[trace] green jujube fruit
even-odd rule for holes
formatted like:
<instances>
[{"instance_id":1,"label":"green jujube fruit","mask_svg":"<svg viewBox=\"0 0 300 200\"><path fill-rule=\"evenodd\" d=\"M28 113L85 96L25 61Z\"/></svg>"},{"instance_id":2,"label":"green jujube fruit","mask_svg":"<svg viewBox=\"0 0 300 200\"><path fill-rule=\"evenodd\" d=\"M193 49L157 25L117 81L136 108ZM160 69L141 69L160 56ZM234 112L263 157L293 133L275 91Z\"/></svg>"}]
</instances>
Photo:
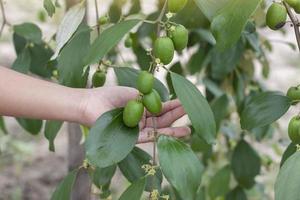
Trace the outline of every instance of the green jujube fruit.
<instances>
[{"instance_id":1,"label":"green jujube fruit","mask_svg":"<svg viewBox=\"0 0 300 200\"><path fill-rule=\"evenodd\" d=\"M177 13L178 12L184 8L187 2L187 0L168 0L168 7L169 11L173 13Z\"/></svg>"},{"instance_id":2,"label":"green jujube fruit","mask_svg":"<svg viewBox=\"0 0 300 200\"><path fill-rule=\"evenodd\" d=\"M146 71L142 71L139 75L138 77L137 84L138 89L141 93L146 94L150 93L152 91L154 83L154 78L153 74L150 73Z\"/></svg>"},{"instance_id":3,"label":"green jujube fruit","mask_svg":"<svg viewBox=\"0 0 300 200\"><path fill-rule=\"evenodd\" d=\"M128 36L125 41L125 47L127 48L131 48L132 47L133 41L131 37L129 36Z\"/></svg>"},{"instance_id":4,"label":"green jujube fruit","mask_svg":"<svg viewBox=\"0 0 300 200\"><path fill-rule=\"evenodd\" d=\"M107 23L108 23L109 20L107 16L103 16L98 19L98 23L101 25L103 25Z\"/></svg>"},{"instance_id":5,"label":"green jujube fruit","mask_svg":"<svg viewBox=\"0 0 300 200\"><path fill-rule=\"evenodd\" d=\"M92 83L94 87L101 87L105 84L106 80L106 75L105 73L100 71L96 71L93 76L92 79Z\"/></svg>"},{"instance_id":6,"label":"green jujube fruit","mask_svg":"<svg viewBox=\"0 0 300 200\"><path fill-rule=\"evenodd\" d=\"M287 12L286 7L279 3L273 3L269 8L267 12L266 18L266 22L267 26L273 30L277 30L281 28L285 25L287 18Z\"/></svg>"},{"instance_id":7,"label":"green jujube fruit","mask_svg":"<svg viewBox=\"0 0 300 200\"><path fill-rule=\"evenodd\" d=\"M300 4L300 0L284 0L287 4L293 8L295 8L296 7L299 2Z\"/></svg>"},{"instance_id":8,"label":"green jujube fruit","mask_svg":"<svg viewBox=\"0 0 300 200\"><path fill-rule=\"evenodd\" d=\"M288 129L288 133L289 137L293 143L300 144L300 116L295 116L297 117L293 117L289 123Z\"/></svg>"},{"instance_id":9,"label":"green jujube fruit","mask_svg":"<svg viewBox=\"0 0 300 200\"><path fill-rule=\"evenodd\" d=\"M292 101L296 102L294 101L300 101L300 87L290 87L287 93L287 97L289 97Z\"/></svg>"},{"instance_id":10,"label":"green jujube fruit","mask_svg":"<svg viewBox=\"0 0 300 200\"><path fill-rule=\"evenodd\" d=\"M179 25L177 26L176 26L174 31L171 31L170 36L171 40L172 39L175 49L175 50L180 51L181 51L187 47L188 41L188 31L183 25Z\"/></svg>"},{"instance_id":11,"label":"green jujube fruit","mask_svg":"<svg viewBox=\"0 0 300 200\"><path fill-rule=\"evenodd\" d=\"M159 114L162 110L162 105L161 98L157 91L153 89L152 92L146 95L144 95L143 99L143 103L146 108L150 113L155 115Z\"/></svg>"},{"instance_id":12,"label":"green jujube fruit","mask_svg":"<svg viewBox=\"0 0 300 200\"><path fill-rule=\"evenodd\" d=\"M136 100L130 100L125 107L123 113L123 121L125 125L131 128L136 127L139 123L143 115L144 111L144 107L142 103Z\"/></svg>"},{"instance_id":13,"label":"green jujube fruit","mask_svg":"<svg viewBox=\"0 0 300 200\"><path fill-rule=\"evenodd\" d=\"M295 12L298 14L300 14L300 0L295 7L293 7Z\"/></svg>"},{"instance_id":14,"label":"green jujube fruit","mask_svg":"<svg viewBox=\"0 0 300 200\"><path fill-rule=\"evenodd\" d=\"M173 42L169 37L162 37L155 40L154 47L153 51L155 58L159 58L161 62L165 65L169 64L173 59L174 55L174 51L175 51L174 47Z\"/></svg>"}]
</instances>

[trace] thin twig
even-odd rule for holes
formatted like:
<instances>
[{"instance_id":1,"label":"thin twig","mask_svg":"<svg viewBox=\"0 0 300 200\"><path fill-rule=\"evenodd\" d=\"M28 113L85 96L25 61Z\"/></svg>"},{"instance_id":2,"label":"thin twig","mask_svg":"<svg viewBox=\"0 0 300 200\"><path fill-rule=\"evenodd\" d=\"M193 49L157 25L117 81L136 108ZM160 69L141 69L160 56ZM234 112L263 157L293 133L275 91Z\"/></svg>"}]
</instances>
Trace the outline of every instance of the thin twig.
<instances>
[{"instance_id":1,"label":"thin twig","mask_svg":"<svg viewBox=\"0 0 300 200\"><path fill-rule=\"evenodd\" d=\"M98 23L99 17L98 4L97 0L93 1L95 2L95 7L96 17L96 21L97 25L96 25L98 33L99 36L100 32L100 24Z\"/></svg>"},{"instance_id":2,"label":"thin twig","mask_svg":"<svg viewBox=\"0 0 300 200\"><path fill-rule=\"evenodd\" d=\"M3 0L0 0L0 7L2 15L3 20L1 25L0 32L0 38L4 30L5 25L9 25L8 24L6 16L4 7Z\"/></svg>"},{"instance_id":3,"label":"thin twig","mask_svg":"<svg viewBox=\"0 0 300 200\"><path fill-rule=\"evenodd\" d=\"M284 0L283 3L287 10L289 16L292 22L294 29L295 33L298 46L300 52L300 36L299 25L299 21L297 17L293 14L291 9L287 3Z\"/></svg>"},{"instance_id":4,"label":"thin twig","mask_svg":"<svg viewBox=\"0 0 300 200\"><path fill-rule=\"evenodd\" d=\"M162 19L166 10L167 6L167 1L169 0L166 0L163 7L157 20L156 20L158 24L157 30L157 34L159 37L160 27L160 22Z\"/></svg>"}]
</instances>

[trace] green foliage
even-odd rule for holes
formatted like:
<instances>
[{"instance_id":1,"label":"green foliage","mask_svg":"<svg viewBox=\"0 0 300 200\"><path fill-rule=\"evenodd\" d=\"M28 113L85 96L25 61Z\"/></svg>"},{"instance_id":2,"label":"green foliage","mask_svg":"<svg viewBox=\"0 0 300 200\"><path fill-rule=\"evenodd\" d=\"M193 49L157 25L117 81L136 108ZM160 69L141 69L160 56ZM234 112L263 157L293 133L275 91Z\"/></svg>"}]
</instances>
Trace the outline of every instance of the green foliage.
<instances>
[{"instance_id":1,"label":"green foliage","mask_svg":"<svg viewBox=\"0 0 300 200\"><path fill-rule=\"evenodd\" d=\"M76 169L72 171L60 182L60 183L56 188L54 192L51 197L51 200L66 200L71 199L71 194L72 188L75 182L77 175L77 174L79 171L80 170Z\"/></svg>"},{"instance_id":2,"label":"green foliage","mask_svg":"<svg viewBox=\"0 0 300 200\"><path fill-rule=\"evenodd\" d=\"M256 94L250 97L246 104L241 116L241 125L243 129L250 130L257 127L261 127L272 123L281 117L289 109L291 102L289 98L280 94L277 92L264 92Z\"/></svg>"},{"instance_id":3,"label":"green foliage","mask_svg":"<svg viewBox=\"0 0 300 200\"><path fill-rule=\"evenodd\" d=\"M48 139L49 143L49 150L55 152L55 148L54 141L57 135L63 124L63 122L57 121L47 121L45 125L45 127L44 134L47 139Z\"/></svg>"},{"instance_id":4,"label":"green foliage","mask_svg":"<svg viewBox=\"0 0 300 200\"><path fill-rule=\"evenodd\" d=\"M90 49L87 54L84 61L85 65L93 64L96 63L104 57L112 48L116 46L121 39L135 26L141 21L137 19L132 19L134 20L129 20L123 21L107 29L101 33L101 37L98 37L92 44Z\"/></svg>"},{"instance_id":5,"label":"green foliage","mask_svg":"<svg viewBox=\"0 0 300 200\"><path fill-rule=\"evenodd\" d=\"M244 140L241 140L237 145L234 150L232 157L231 165L233 173L236 179L240 185L241 186L245 188L250 188L255 184L254 177L260 173L261 163L260 159L258 155L254 149Z\"/></svg>"},{"instance_id":6,"label":"green foliage","mask_svg":"<svg viewBox=\"0 0 300 200\"><path fill-rule=\"evenodd\" d=\"M16 118L17 122L19 123L22 128L23 128L28 132L33 135L38 135L41 130L43 123L43 121L41 120L30 119L20 118Z\"/></svg>"},{"instance_id":7,"label":"green foliage","mask_svg":"<svg viewBox=\"0 0 300 200\"><path fill-rule=\"evenodd\" d=\"M225 166L219 170L212 178L210 181L210 184L208 190L209 195L211 198L212 199L216 199L217 197L221 197L226 195L229 190L229 186L230 180L231 171L230 166Z\"/></svg>"},{"instance_id":8,"label":"green foliage","mask_svg":"<svg viewBox=\"0 0 300 200\"><path fill-rule=\"evenodd\" d=\"M162 171L165 176L170 183L176 190L182 199L189 200L195 199L197 190L201 182L201 176L203 171L203 167L201 163L191 149L187 145L180 141L171 137L167 136L160 136L158 140L158 149L159 159Z\"/></svg>"},{"instance_id":9,"label":"green foliage","mask_svg":"<svg viewBox=\"0 0 300 200\"><path fill-rule=\"evenodd\" d=\"M56 8L55 7L54 2L53 4L52 0L44 0L43 4L45 9L50 17L52 17L55 13Z\"/></svg>"},{"instance_id":10,"label":"green foliage","mask_svg":"<svg viewBox=\"0 0 300 200\"><path fill-rule=\"evenodd\" d=\"M183 77L172 72L171 76L174 89L177 96L181 102L192 123L192 124L196 131L196 133L208 143L210 144L214 142L216 133L216 126L213 114L210 107L208 103L197 88L189 81Z\"/></svg>"},{"instance_id":11,"label":"green foliage","mask_svg":"<svg viewBox=\"0 0 300 200\"><path fill-rule=\"evenodd\" d=\"M104 114L96 121L95 125L91 128L88 136L85 143L86 155L91 164L101 168L107 167L117 163L124 159L131 151L134 147L136 142L137 142L139 129L138 127L134 128L129 128L123 124L123 119L122 115L123 109L115 109Z\"/></svg>"},{"instance_id":12,"label":"green foliage","mask_svg":"<svg viewBox=\"0 0 300 200\"><path fill-rule=\"evenodd\" d=\"M127 188L125 192L123 193L119 199L120 200L140 200L142 196L145 187L146 181L146 180L144 177L135 182Z\"/></svg>"},{"instance_id":13,"label":"green foliage","mask_svg":"<svg viewBox=\"0 0 300 200\"><path fill-rule=\"evenodd\" d=\"M299 189L300 179L299 169L300 165L300 152L296 152L289 158L286 161L281 168L278 175L275 186L275 200L279 200L283 199L288 200L298 200L300 197L300 193Z\"/></svg>"},{"instance_id":14,"label":"green foliage","mask_svg":"<svg viewBox=\"0 0 300 200\"><path fill-rule=\"evenodd\" d=\"M151 165L151 162L152 158L148 153L137 147L135 147L130 154L128 154L126 158L119 163L118 162L118 166L122 173L127 179L129 181L132 183L145 176L146 174L145 170L143 168L144 165ZM149 175L151 176L147 176L146 185L146 191L152 191L154 184L154 188L160 190L161 185L162 181L162 176L161 170L157 168L156 171L155 176Z\"/></svg>"}]
</instances>

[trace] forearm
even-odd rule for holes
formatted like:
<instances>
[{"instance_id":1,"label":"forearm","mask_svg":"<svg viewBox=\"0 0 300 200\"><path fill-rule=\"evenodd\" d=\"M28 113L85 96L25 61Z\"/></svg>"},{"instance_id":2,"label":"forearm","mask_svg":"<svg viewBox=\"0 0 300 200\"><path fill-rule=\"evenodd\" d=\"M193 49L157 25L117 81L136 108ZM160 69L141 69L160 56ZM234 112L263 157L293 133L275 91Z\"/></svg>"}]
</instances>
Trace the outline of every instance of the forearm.
<instances>
[{"instance_id":1,"label":"forearm","mask_svg":"<svg viewBox=\"0 0 300 200\"><path fill-rule=\"evenodd\" d=\"M80 89L74 89L66 87L53 83L33 78L11 70L1 67L0 68L0 115L30 118L38 119L57 120L79 122L81 113L80 106L82 96L84 92Z\"/></svg>"}]
</instances>

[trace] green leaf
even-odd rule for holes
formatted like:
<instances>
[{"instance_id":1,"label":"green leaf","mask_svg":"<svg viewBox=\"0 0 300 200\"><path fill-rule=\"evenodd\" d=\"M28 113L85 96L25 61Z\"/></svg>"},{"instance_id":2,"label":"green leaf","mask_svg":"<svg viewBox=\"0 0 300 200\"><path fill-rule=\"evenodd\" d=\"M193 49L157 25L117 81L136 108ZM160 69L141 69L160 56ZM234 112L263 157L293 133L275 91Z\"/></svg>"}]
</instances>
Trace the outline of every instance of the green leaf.
<instances>
[{"instance_id":1,"label":"green leaf","mask_svg":"<svg viewBox=\"0 0 300 200\"><path fill-rule=\"evenodd\" d=\"M142 196L145 187L146 181L147 180L143 177L128 187L125 191L121 196L119 199L120 200L140 200Z\"/></svg>"},{"instance_id":2,"label":"green leaf","mask_svg":"<svg viewBox=\"0 0 300 200\"><path fill-rule=\"evenodd\" d=\"M53 53L52 49L51 49L44 43L40 43L42 44L34 45L33 47L29 48L31 57L30 71L35 74L45 78L50 78L52 75L52 71L56 68L50 65L49 66L49 61Z\"/></svg>"},{"instance_id":3,"label":"green leaf","mask_svg":"<svg viewBox=\"0 0 300 200\"><path fill-rule=\"evenodd\" d=\"M217 98L211 103L211 107L215 118L217 130L219 130L222 120L226 117L229 112L228 105L229 107L229 99L227 95L225 94Z\"/></svg>"},{"instance_id":4,"label":"green leaf","mask_svg":"<svg viewBox=\"0 0 300 200\"><path fill-rule=\"evenodd\" d=\"M74 170L68 174L56 188L54 193L52 194L51 199L52 200L69 200L71 199L71 195L72 189L76 179L78 171L80 170L76 169Z\"/></svg>"},{"instance_id":5,"label":"green leaf","mask_svg":"<svg viewBox=\"0 0 300 200\"><path fill-rule=\"evenodd\" d=\"M123 109L116 109L105 113L99 117L94 126L91 128L85 144L86 152L87 157L92 164L98 167L102 168L110 166L116 164L122 160L131 152L135 145L138 139L139 128L129 128L123 124Z\"/></svg>"},{"instance_id":6,"label":"green leaf","mask_svg":"<svg viewBox=\"0 0 300 200\"><path fill-rule=\"evenodd\" d=\"M199 48L197 52L191 56L191 57L188 63L187 62L187 67L189 70L189 72L193 75L198 72L201 72L204 66L203 64L207 55L207 50L201 47L202 48Z\"/></svg>"},{"instance_id":7,"label":"green leaf","mask_svg":"<svg viewBox=\"0 0 300 200\"><path fill-rule=\"evenodd\" d=\"M27 42L25 38L15 33L13 33L13 41L15 50L17 55L21 54L23 50L26 46Z\"/></svg>"},{"instance_id":8,"label":"green leaf","mask_svg":"<svg viewBox=\"0 0 300 200\"><path fill-rule=\"evenodd\" d=\"M164 175L170 183L176 190L182 199L189 200L194 200L199 186L201 182L201 178L204 167L203 166L197 157L189 147L184 143L174 138L167 136L161 135L158 140L158 152L159 162Z\"/></svg>"},{"instance_id":9,"label":"green leaf","mask_svg":"<svg viewBox=\"0 0 300 200\"><path fill-rule=\"evenodd\" d=\"M196 131L196 133L208 143L210 144L214 142L216 133L216 126L214 118L213 113L207 101L196 87L189 81L183 77L175 73L171 73L172 82L177 96L180 100L192 123L192 124Z\"/></svg>"},{"instance_id":10,"label":"green leaf","mask_svg":"<svg viewBox=\"0 0 300 200\"><path fill-rule=\"evenodd\" d=\"M93 64L99 62L112 48L116 46L121 39L135 26L141 21L139 20L133 19L135 20L129 20L123 21L103 31L99 37L94 41L90 49L87 54L86 58L85 59L85 65Z\"/></svg>"},{"instance_id":11,"label":"green leaf","mask_svg":"<svg viewBox=\"0 0 300 200\"><path fill-rule=\"evenodd\" d=\"M44 0L44 1L43 5L49 16L52 17L55 12L55 8L56 9L54 4L53 4L52 0Z\"/></svg>"},{"instance_id":12,"label":"green leaf","mask_svg":"<svg viewBox=\"0 0 300 200\"><path fill-rule=\"evenodd\" d=\"M211 25L211 29L215 38L217 42L217 47L220 51L224 51L229 48L238 41L245 26L248 20L254 12L262 0L253 0L249 1L241 0L230 0L220 11L213 19Z\"/></svg>"},{"instance_id":13,"label":"green leaf","mask_svg":"<svg viewBox=\"0 0 300 200\"><path fill-rule=\"evenodd\" d=\"M220 10L226 6L230 0L194 0L196 4L201 10L209 20L212 20L214 16L216 16L219 12L220 14Z\"/></svg>"},{"instance_id":14,"label":"green leaf","mask_svg":"<svg viewBox=\"0 0 300 200\"><path fill-rule=\"evenodd\" d=\"M59 54L61 50L70 39L78 28L82 21L83 21L85 14L85 4L83 0L82 2L76 5L69 9L69 10L65 15L60 25L59 26L56 36L56 40L57 46L54 55L52 56L52 60L54 60Z\"/></svg>"},{"instance_id":15,"label":"green leaf","mask_svg":"<svg viewBox=\"0 0 300 200\"><path fill-rule=\"evenodd\" d=\"M1 129L3 133L6 134L8 133L5 125L4 119L1 115L0 118L0 131Z\"/></svg>"},{"instance_id":16,"label":"green leaf","mask_svg":"<svg viewBox=\"0 0 300 200\"><path fill-rule=\"evenodd\" d=\"M121 161L118 165L122 173L131 183L136 181L142 177L144 177L146 174L142 166L146 164L150 165L151 163L152 158L148 153L137 147L135 147L132 151L125 159ZM162 181L162 174L160 170L156 168L156 172L155 176L149 176L145 179L147 179L146 184L146 191L152 191L153 189L153 185L156 189L160 190L161 185Z\"/></svg>"},{"instance_id":17,"label":"green leaf","mask_svg":"<svg viewBox=\"0 0 300 200\"><path fill-rule=\"evenodd\" d=\"M283 166L281 168L277 177L275 185L275 200L300 200L300 189L299 191L300 183L300 169L299 171L300 165L300 153L299 151L295 153L294 153L291 157L287 159Z\"/></svg>"},{"instance_id":18,"label":"green leaf","mask_svg":"<svg viewBox=\"0 0 300 200\"><path fill-rule=\"evenodd\" d=\"M137 88L136 81L137 83L137 78L139 74L141 71L132 68L124 67L115 67L114 70L118 80L118 84L121 86L125 86L130 87ZM155 90L159 93L161 97L164 102L168 100L169 100L169 93L167 89L159 80L155 78L154 87Z\"/></svg>"},{"instance_id":19,"label":"green leaf","mask_svg":"<svg viewBox=\"0 0 300 200\"><path fill-rule=\"evenodd\" d=\"M246 104L242 112L241 117L241 125L243 129L250 130L254 128L259 127L265 126L272 123L278 119L287 112L291 104L290 99L287 97L276 92L263 92L256 95L252 96Z\"/></svg>"},{"instance_id":20,"label":"green leaf","mask_svg":"<svg viewBox=\"0 0 300 200\"><path fill-rule=\"evenodd\" d=\"M290 157L297 151L297 147L296 144L292 143L290 143L286 150L285 150L280 163L280 167L282 167L286 160Z\"/></svg>"},{"instance_id":21,"label":"green leaf","mask_svg":"<svg viewBox=\"0 0 300 200\"><path fill-rule=\"evenodd\" d=\"M231 165L233 173L236 179L241 186L245 188L251 188L254 184L255 183L254 179L260 172L261 163L260 158L256 152L245 140L241 140L237 145L234 150L232 157Z\"/></svg>"},{"instance_id":22,"label":"green leaf","mask_svg":"<svg viewBox=\"0 0 300 200\"><path fill-rule=\"evenodd\" d=\"M42 33L39 27L36 25L32 23L22 23L24 24L16 25L14 27L14 32L20 36L25 38L27 40L34 43L39 44L42 42Z\"/></svg>"},{"instance_id":23,"label":"green leaf","mask_svg":"<svg viewBox=\"0 0 300 200\"><path fill-rule=\"evenodd\" d=\"M229 190L230 180L231 171L230 166L227 165L221 169L210 179L210 183L208 188L209 196L212 198L210 199L215 199L218 197L222 197L226 195Z\"/></svg>"},{"instance_id":24,"label":"green leaf","mask_svg":"<svg viewBox=\"0 0 300 200\"><path fill-rule=\"evenodd\" d=\"M226 195L226 200L247 200L247 197L245 191L240 187L238 186Z\"/></svg>"},{"instance_id":25,"label":"green leaf","mask_svg":"<svg viewBox=\"0 0 300 200\"><path fill-rule=\"evenodd\" d=\"M100 188L105 185L110 184L111 180L113 177L116 171L116 165L114 165L104 168L102 168L96 167L95 171L93 173L92 179L94 184L99 188Z\"/></svg>"},{"instance_id":26,"label":"green leaf","mask_svg":"<svg viewBox=\"0 0 300 200\"><path fill-rule=\"evenodd\" d=\"M16 118L17 122L19 123L22 128L23 128L28 132L33 135L38 135L41 130L43 123L43 121L41 120L30 119L20 118Z\"/></svg>"},{"instance_id":27,"label":"green leaf","mask_svg":"<svg viewBox=\"0 0 300 200\"><path fill-rule=\"evenodd\" d=\"M90 28L86 25L81 25L70 41L68 42L62 50L58 59L58 65L59 79L60 83L66 86L77 88L85 88L87 83L88 74L84 73L84 66L83 59L86 55L86 53L90 47Z\"/></svg>"},{"instance_id":28,"label":"green leaf","mask_svg":"<svg viewBox=\"0 0 300 200\"><path fill-rule=\"evenodd\" d=\"M184 71L183 73L183 69L182 66L180 62L179 62L175 63L175 64L171 66L169 70L173 72L178 74L183 75ZM172 82L171 75L170 73L167 73L166 78L167 84L170 92L174 97L175 93Z\"/></svg>"},{"instance_id":29,"label":"green leaf","mask_svg":"<svg viewBox=\"0 0 300 200\"><path fill-rule=\"evenodd\" d=\"M57 135L63 124L63 122L57 121L47 121L45 127L44 134L47 139L48 139L49 143L49 150L55 152L55 148L54 141Z\"/></svg>"},{"instance_id":30,"label":"green leaf","mask_svg":"<svg viewBox=\"0 0 300 200\"><path fill-rule=\"evenodd\" d=\"M30 52L28 48L24 48L21 53L17 56L17 58L14 62L12 66L12 69L21 73L27 74L30 68L31 61L31 57Z\"/></svg>"},{"instance_id":31,"label":"green leaf","mask_svg":"<svg viewBox=\"0 0 300 200\"><path fill-rule=\"evenodd\" d=\"M212 78L219 80L222 80L230 73L235 69L240 61L244 51L245 45L243 41L239 39L238 43L233 46L229 49L227 51L221 52L216 48L214 48L212 52L211 65L211 74Z\"/></svg>"}]
</instances>

